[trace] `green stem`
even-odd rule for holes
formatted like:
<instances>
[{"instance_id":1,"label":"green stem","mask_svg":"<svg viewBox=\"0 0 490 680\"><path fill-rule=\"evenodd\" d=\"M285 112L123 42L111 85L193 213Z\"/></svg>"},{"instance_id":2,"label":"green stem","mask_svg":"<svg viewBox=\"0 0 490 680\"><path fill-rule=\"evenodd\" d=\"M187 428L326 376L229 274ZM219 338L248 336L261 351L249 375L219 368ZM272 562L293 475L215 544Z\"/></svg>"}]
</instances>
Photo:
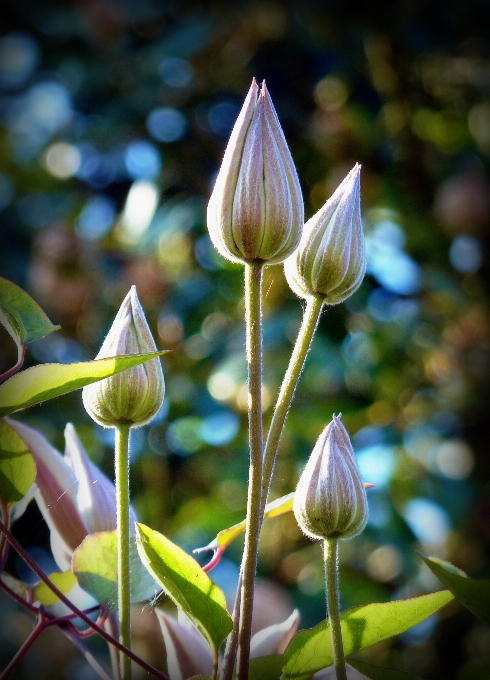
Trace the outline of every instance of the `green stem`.
<instances>
[{"instance_id":1,"label":"green stem","mask_svg":"<svg viewBox=\"0 0 490 680\"><path fill-rule=\"evenodd\" d=\"M265 507L279 444L289 409L291 405L296 387L300 377L323 307L323 298L319 296L313 296L308 299L302 322L289 364L280 389L268 434L264 452L263 482L262 497L262 514Z\"/></svg>"},{"instance_id":2,"label":"green stem","mask_svg":"<svg viewBox=\"0 0 490 680\"><path fill-rule=\"evenodd\" d=\"M339 587L338 570L338 538L327 538L324 542L324 551L325 569L326 589L327 611L332 648L337 680L347 680L345 659L343 647L340 619Z\"/></svg>"},{"instance_id":3,"label":"green stem","mask_svg":"<svg viewBox=\"0 0 490 680\"><path fill-rule=\"evenodd\" d=\"M252 262L245 265L245 304L249 402L248 406L249 420L249 441L250 457L246 533L241 572L242 576L241 603L238 642L237 663L237 680L247 680L248 676L254 590L259 536L261 524L262 512L261 496L262 485L263 447L262 407L261 391L262 387L262 336L261 313L261 295L263 272L263 263Z\"/></svg>"},{"instance_id":4,"label":"green stem","mask_svg":"<svg viewBox=\"0 0 490 680\"><path fill-rule=\"evenodd\" d=\"M116 427L115 454L115 465L117 512L117 541L118 563L118 604L120 635L120 642L127 648L131 648L130 594L130 579L129 544L130 531L129 492L129 446L130 428L129 424L121 424ZM120 654L120 674L121 680L131 680L131 660L124 654Z\"/></svg>"}]
</instances>

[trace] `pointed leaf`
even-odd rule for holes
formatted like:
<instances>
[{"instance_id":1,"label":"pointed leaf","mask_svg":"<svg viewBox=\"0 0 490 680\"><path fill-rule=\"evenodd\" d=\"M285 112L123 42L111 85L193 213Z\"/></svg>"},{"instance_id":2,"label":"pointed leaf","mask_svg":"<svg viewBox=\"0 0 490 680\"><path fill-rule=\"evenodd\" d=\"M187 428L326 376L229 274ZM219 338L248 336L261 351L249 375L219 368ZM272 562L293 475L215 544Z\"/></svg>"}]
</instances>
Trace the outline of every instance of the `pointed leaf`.
<instances>
[{"instance_id":1,"label":"pointed leaf","mask_svg":"<svg viewBox=\"0 0 490 680\"><path fill-rule=\"evenodd\" d=\"M250 659L249 674L249 680L280 680L282 673L282 665L283 659L282 655L269 655Z\"/></svg>"},{"instance_id":2,"label":"pointed leaf","mask_svg":"<svg viewBox=\"0 0 490 680\"><path fill-rule=\"evenodd\" d=\"M118 591L117 582L117 531L108 531L88 535L74 552L72 562L73 570L81 587L92 595L100 603L112 611L117 610ZM158 586L142 564L137 552L135 538L130 536L130 567L131 579L130 590L131 602L135 603L150 599L160 590Z\"/></svg>"},{"instance_id":3,"label":"pointed leaf","mask_svg":"<svg viewBox=\"0 0 490 680\"><path fill-rule=\"evenodd\" d=\"M3 418L0 422L0 498L8 505L14 504L23 498L35 480L36 472L36 467L34 459L23 440Z\"/></svg>"},{"instance_id":4,"label":"pointed leaf","mask_svg":"<svg viewBox=\"0 0 490 680\"><path fill-rule=\"evenodd\" d=\"M411 599L366 605L347 610L340 616L345 655L349 655L361 649L403 632L419 623L453 599L452 593L445 590ZM283 675L286 680L309 680L314 673L332 664L333 658L327 619L312 629L301 631L294 636L284 653Z\"/></svg>"},{"instance_id":5,"label":"pointed leaf","mask_svg":"<svg viewBox=\"0 0 490 680\"><path fill-rule=\"evenodd\" d=\"M230 527L219 532L214 540L207 545L193 550L194 554L209 550L214 552L213 558L204 568L205 571L209 571L218 564L224 551L239 535L245 531L246 523L246 519ZM292 510L294 495L294 491L266 505L264 514L264 518L275 517Z\"/></svg>"},{"instance_id":6,"label":"pointed leaf","mask_svg":"<svg viewBox=\"0 0 490 680\"><path fill-rule=\"evenodd\" d=\"M348 659L348 664L358 671L360 673L371 680L422 680L421 676L418 676L392 668L374 666L363 661L351 659Z\"/></svg>"},{"instance_id":7,"label":"pointed leaf","mask_svg":"<svg viewBox=\"0 0 490 680\"><path fill-rule=\"evenodd\" d=\"M165 353L165 350L152 353L128 355L70 364L44 364L30 368L15 375L0 386L0 416L7 415L41 402L57 397L140 364Z\"/></svg>"},{"instance_id":8,"label":"pointed leaf","mask_svg":"<svg viewBox=\"0 0 490 680\"><path fill-rule=\"evenodd\" d=\"M215 538L207 545L203 547L194 549L193 552L197 554L206 551L213 551L213 556L209 563L203 567L207 573L218 564L225 550L239 535L245 531L246 523L245 519L240 522L230 527L219 532ZM294 497L294 491L267 504L264 511L264 519L276 517L292 510ZM371 488L373 484L365 483L365 488Z\"/></svg>"},{"instance_id":9,"label":"pointed leaf","mask_svg":"<svg viewBox=\"0 0 490 680\"><path fill-rule=\"evenodd\" d=\"M137 523L137 541L139 553L143 563L173 601L188 617L216 652L232 628L232 621L226 609L226 602L224 594L211 580L196 561L184 551L161 534L142 524Z\"/></svg>"},{"instance_id":10,"label":"pointed leaf","mask_svg":"<svg viewBox=\"0 0 490 680\"><path fill-rule=\"evenodd\" d=\"M419 553L420 556L429 568L437 577L445 587L449 589L458 600L475 615L490 625L490 580L468 578L465 573L449 563L437 558L425 556Z\"/></svg>"},{"instance_id":11,"label":"pointed leaf","mask_svg":"<svg viewBox=\"0 0 490 680\"><path fill-rule=\"evenodd\" d=\"M50 581L66 596L78 583L76 576L70 571L66 571L64 572L55 572L49 575ZM44 582L40 581L34 587L34 599L46 606L50 606L59 601L58 597Z\"/></svg>"},{"instance_id":12,"label":"pointed leaf","mask_svg":"<svg viewBox=\"0 0 490 680\"><path fill-rule=\"evenodd\" d=\"M52 324L46 315L28 294L15 284L0 276L0 321L12 336L17 345L25 346L60 328Z\"/></svg>"}]
</instances>

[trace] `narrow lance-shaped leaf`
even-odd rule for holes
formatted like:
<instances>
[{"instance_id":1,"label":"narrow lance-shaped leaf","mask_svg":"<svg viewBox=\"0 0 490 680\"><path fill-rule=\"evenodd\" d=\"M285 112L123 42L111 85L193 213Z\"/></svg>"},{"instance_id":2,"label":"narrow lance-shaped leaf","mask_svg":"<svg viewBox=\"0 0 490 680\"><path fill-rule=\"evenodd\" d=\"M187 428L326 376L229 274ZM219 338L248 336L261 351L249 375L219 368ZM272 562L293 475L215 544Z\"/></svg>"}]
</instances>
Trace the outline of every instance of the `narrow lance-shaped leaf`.
<instances>
[{"instance_id":1,"label":"narrow lance-shaped leaf","mask_svg":"<svg viewBox=\"0 0 490 680\"><path fill-rule=\"evenodd\" d=\"M203 567L204 571L208 572L218 564L225 550L239 535L245 531L246 525L246 519L230 527L219 532L213 541L203 547L194 549L193 552L196 554L206 551L213 551L213 558ZM265 506L264 519L273 518L286 513L292 511L294 498L294 491L269 503ZM365 488L371 488L374 484L364 483Z\"/></svg>"},{"instance_id":2,"label":"narrow lance-shaped leaf","mask_svg":"<svg viewBox=\"0 0 490 680\"><path fill-rule=\"evenodd\" d=\"M183 550L161 534L138 522L136 526L138 549L142 562L173 601L187 616L210 644L215 653L232 629L232 621L226 609L226 602L224 594L220 588L214 584L196 561Z\"/></svg>"},{"instance_id":3,"label":"narrow lance-shaped leaf","mask_svg":"<svg viewBox=\"0 0 490 680\"><path fill-rule=\"evenodd\" d=\"M100 603L112 611L117 610L117 531L107 531L88 535L74 552L72 562L73 570L81 587L92 595ZM131 572L130 593L131 602L136 603L152 598L159 590L158 585L142 564L137 551L135 538L130 536L130 568Z\"/></svg>"},{"instance_id":4,"label":"narrow lance-shaped leaf","mask_svg":"<svg viewBox=\"0 0 490 680\"><path fill-rule=\"evenodd\" d=\"M49 575L49 579L64 595L68 595L73 588L77 585L77 577L70 571L63 572L55 572ZM34 599L46 606L50 606L59 601L58 597L49 587L46 583L39 581L34 587Z\"/></svg>"},{"instance_id":5,"label":"narrow lance-shaped leaf","mask_svg":"<svg viewBox=\"0 0 490 680\"><path fill-rule=\"evenodd\" d=\"M490 625L490 580L468 578L465 573L451 564L438 558L430 557L425 556L419 553L424 562L445 587L449 589L458 600L475 615Z\"/></svg>"},{"instance_id":6,"label":"narrow lance-shaped leaf","mask_svg":"<svg viewBox=\"0 0 490 680\"><path fill-rule=\"evenodd\" d=\"M388 638L402 633L425 619L453 599L453 595L447 590L405 600L371 604L350 609L341 614L342 636L345 654L348 655ZM332 664L333 656L327 619L312 629L301 631L294 636L284 653L283 675L285 680L308 680L318 671Z\"/></svg>"},{"instance_id":7,"label":"narrow lance-shaped leaf","mask_svg":"<svg viewBox=\"0 0 490 680\"><path fill-rule=\"evenodd\" d=\"M70 364L44 364L30 368L15 375L0 386L0 416L4 416L70 392L138 365L165 353L165 350L158 352L120 356L97 360Z\"/></svg>"},{"instance_id":8,"label":"narrow lance-shaped leaf","mask_svg":"<svg viewBox=\"0 0 490 680\"><path fill-rule=\"evenodd\" d=\"M15 284L0 276L0 307L5 316L1 321L12 336L16 344L24 346L33 342L60 328L52 324L46 315L42 310L28 294Z\"/></svg>"},{"instance_id":9,"label":"narrow lance-shaped leaf","mask_svg":"<svg viewBox=\"0 0 490 680\"><path fill-rule=\"evenodd\" d=\"M23 440L5 420L0 420L0 496L7 505L15 504L23 498L35 480L36 472L36 467L34 459Z\"/></svg>"}]
</instances>

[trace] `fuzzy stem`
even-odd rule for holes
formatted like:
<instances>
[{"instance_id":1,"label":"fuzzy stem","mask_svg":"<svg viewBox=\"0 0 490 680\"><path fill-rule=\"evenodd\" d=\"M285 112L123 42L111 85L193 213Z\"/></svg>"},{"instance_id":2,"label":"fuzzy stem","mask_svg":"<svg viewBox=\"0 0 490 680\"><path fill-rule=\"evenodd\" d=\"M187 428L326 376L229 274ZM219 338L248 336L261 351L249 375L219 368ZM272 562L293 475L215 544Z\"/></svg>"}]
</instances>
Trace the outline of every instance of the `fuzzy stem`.
<instances>
[{"instance_id":1,"label":"fuzzy stem","mask_svg":"<svg viewBox=\"0 0 490 680\"><path fill-rule=\"evenodd\" d=\"M324 551L325 569L326 589L327 611L332 648L337 680L347 680L345 660L342 638L340 619L340 608L338 568L338 538L327 538L324 542Z\"/></svg>"},{"instance_id":2,"label":"fuzzy stem","mask_svg":"<svg viewBox=\"0 0 490 680\"><path fill-rule=\"evenodd\" d=\"M130 523L129 500L129 448L130 428L129 424L120 424L116 426L115 453L115 467L117 510L117 541L118 563L118 604L120 635L120 642L127 648L131 649L130 572L129 551ZM131 660L124 654L120 654L120 674L121 680L131 680Z\"/></svg>"},{"instance_id":3,"label":"fuzzy stem","mask_svg":"<svg viewBox=\"0 0 490 680\"><path fill-rule=\"evenodd\" d=\"M285 423L302 370L317 327L323 306L323 298L319 296L313 296L308 299L302 322L289 364L280 389L268 434L264 452L263 482L262 497L262 516L267 500L268 492L272 476L280 439L282 434Z\"/></svg>"},{"instance_id":4,"label":"fuzzy stem","mask_svg":"<svg viewBox=\"0 0 490 680\"><path fill-rule=\"evenodd\" d=\"M245 543L241 569L242 577L241 602L237 660L237 680L247 680L248 676L254 590L259 537L262 513L261 496L262 486L263 446L262 408L261 392L262 388L262 336L261 313L261 294L263 271L263 263L252 262L245 265L245 303L249 402L248 406L249 420L249 438L250 460Z\"/></svg>"},{"instance_id":5,"label":"fuzzy stem","mask_svg":"<svg viewBox=\"0 0 490 680\"><path fill-rule=\"evenodd\" d=\"M227 639L223 663L220 674L220 680L232 680L236 659L238 640L238 632L240 615L242 578L240 573L238 580L235 600L232 618L233 620L233 628Z\"/></svg>"}]
</instances>

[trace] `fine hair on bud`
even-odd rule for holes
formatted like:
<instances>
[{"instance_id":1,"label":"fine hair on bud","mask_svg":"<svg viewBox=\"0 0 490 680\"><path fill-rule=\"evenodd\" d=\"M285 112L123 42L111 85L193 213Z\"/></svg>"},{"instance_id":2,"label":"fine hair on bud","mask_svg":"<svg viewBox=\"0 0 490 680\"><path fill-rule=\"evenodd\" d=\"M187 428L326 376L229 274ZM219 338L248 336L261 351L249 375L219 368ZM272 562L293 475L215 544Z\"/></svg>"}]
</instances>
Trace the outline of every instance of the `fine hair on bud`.
<instances>
[{"instance_id":1,"label":"fine hair on bud","mask_svg":"<svg viewBox=\"0 0 490 680\"><path fill-rule=\"evenodd\" d=\"M332 420L322 433L317 441L298 483L294 497L293 510L299 526L306 535L315 539L337 538L344 539L352 538L362 532L366 525L368 517L367 497L349 436L339 417L334 415Z\"/></svg>"},{"instance_id":2,"label":"fine hair on bud","mask_svg":"<svg viewBox=\"0 0 490 680\"><path fill-rule=\"evenodd\" d=\"M360 202L360 165L356 164L322 208L306 222L298 249L285 262L284 268L287 280L292 290L300 297L320 296L326 305L334 305L342 302L355 292L362 282L366 268L366 254L365 241L362 226Z\"/></svg>"},{"instance_id":3,"label":"fine hair on bud","mask_svg":"<svg viewBox=\"0 0 490 680\"><path fill-rule=\"evenodd\" d=\"M165 389L164 378L160 358L156 357L129 369L83 388L82 396L85 409L96 422L105 427L114 427L125 424L135 427L143 425L152 420L163 404ZM98 354L96 359L124 355L156 352L157 348L138 298L135 286L131 287L117 314L110 330Z\"/></svg>"},{"instance_id":4,"label":"fine hair on bud","mask_svg":"<svg viewBox=\"0 0 490 680\"><path fill-rule=\"evenodd\" d=\"M259 87L254 79L230 137L208 206L207 215L207 225L211 240L219 253L230 261L242 263L257 261L272 264L282 262L295 250L300 240L304 218L304 208L302 194L295 166L265 82Z\"/></svg>"}]
</instances>

